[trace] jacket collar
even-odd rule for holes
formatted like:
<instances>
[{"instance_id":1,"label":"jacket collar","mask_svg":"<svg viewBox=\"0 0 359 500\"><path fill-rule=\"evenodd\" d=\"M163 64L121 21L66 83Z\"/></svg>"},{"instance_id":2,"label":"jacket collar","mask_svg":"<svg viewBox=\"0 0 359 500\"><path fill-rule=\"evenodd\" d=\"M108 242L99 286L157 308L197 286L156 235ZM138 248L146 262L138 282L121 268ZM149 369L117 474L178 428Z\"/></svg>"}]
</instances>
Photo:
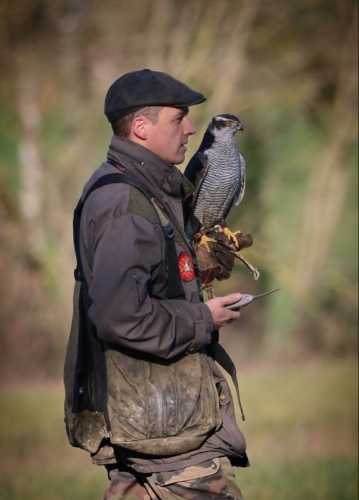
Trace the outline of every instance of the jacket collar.
<instances>
[{"instance_id":1,"label":"jacket collar","mask_svg":"<svg viewBox=\"0 0 359 500\"><path fill-rule=\"evenodd\" d=\"M133 176L143 183L155 194L162 192L178 198L183 197L183 176L177 167L168 164L151 151L144 147L138 144L128 140L124 140L114 135L112 138L108 151L107 158L118 163L128 171L129 175Z\"/></svg>"}]
</instances>

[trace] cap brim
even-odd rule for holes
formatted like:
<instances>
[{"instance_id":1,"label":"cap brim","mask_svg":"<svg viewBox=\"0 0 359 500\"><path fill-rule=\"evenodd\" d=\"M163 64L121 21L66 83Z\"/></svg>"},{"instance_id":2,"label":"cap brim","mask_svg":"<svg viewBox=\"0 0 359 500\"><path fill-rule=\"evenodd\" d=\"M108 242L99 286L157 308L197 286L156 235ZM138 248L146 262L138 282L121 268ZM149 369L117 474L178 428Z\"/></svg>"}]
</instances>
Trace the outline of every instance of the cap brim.
<instances>
[{"instance_id":1,"label":"cap brim","mask_svg":"<svg viewBox=\"0 0 359 500\"><path fill-rule=\"evenodd\" d=\"M199 93L195 96L193 96L193 99L185 102L165 102L151 101L140 105L130 106L126 108L120 110L116 112L111 113L111 116L108 116L109 121L112 123L123 117L140 109L151 106L155 106L162 107L164 106L169 107L173 107L184 108L203 103L207 100L205 96Z\"/></svg>"}]
</instances>

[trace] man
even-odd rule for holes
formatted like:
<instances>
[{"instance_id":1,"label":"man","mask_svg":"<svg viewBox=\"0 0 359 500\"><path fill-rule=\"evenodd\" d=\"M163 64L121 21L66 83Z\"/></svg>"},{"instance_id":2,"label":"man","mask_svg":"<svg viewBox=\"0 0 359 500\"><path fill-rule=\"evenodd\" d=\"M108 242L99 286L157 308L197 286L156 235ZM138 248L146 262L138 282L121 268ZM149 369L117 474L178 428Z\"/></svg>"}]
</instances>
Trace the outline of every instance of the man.
<instances>
[{"instance_id":1,"label":"man","mask_svg":"<svg viewBox=\"0 0 359 500\"><path fill-rule=\"evenodd\" d=\"M125 74L113 83L106 96L105 113L114 131L106 160L88 181L75 214L75 245L77 261L74 316L65 365L66 422L70 443L90 452L94 463L106 466L111 483L105 494L105 500L165 498L172 499L242 498L230 472L230 464L248 466L244 439L235 422L233 402L223 371L216 363L214 354L218 338L218 329L239 317L239 313L226 309L225 305L239 300L239 293L202 302L195 256L188 237L191 217L184 219L184 205L190 194L190 188L175 165L184 161L188 140L195 132L188 115L189 107L204 101L204 96L164 73L146 69Z\"/></svg>"}]
</instances>

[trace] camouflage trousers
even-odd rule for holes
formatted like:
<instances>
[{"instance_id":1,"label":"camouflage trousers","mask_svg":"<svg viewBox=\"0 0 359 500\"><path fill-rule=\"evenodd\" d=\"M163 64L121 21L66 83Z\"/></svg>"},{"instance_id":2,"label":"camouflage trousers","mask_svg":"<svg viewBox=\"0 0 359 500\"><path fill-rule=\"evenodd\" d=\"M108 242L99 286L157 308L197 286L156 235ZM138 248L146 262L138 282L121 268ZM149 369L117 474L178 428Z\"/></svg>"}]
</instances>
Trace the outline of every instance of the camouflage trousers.
<instances>
[{"instance_id":1,"label":"camouflage trousers","mask_svg":"<svg viewBox=\"0 0 359 500\"><path fill-rule=\"evenodd\" d=\"M243 500L242 494L236 483L233 470L227 457L211 460L196 466L191 466L179 471L155 473L150 475L140 474L135 475L130 472L114 469L109 472L110 484L105 492L104 500L178 500L182 499L195 500Z\"/></svg>"}]
</instances>

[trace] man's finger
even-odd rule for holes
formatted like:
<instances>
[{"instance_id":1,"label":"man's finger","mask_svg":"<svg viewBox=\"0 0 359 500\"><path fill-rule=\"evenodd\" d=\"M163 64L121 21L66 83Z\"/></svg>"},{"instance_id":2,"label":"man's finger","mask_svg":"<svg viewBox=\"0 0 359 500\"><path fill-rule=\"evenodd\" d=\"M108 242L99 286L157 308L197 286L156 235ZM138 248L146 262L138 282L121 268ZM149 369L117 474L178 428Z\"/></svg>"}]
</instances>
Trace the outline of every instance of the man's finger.
<instances>
[{"instance_id":1,"label":"man's finger","mask_svg":"<svg viewBox=\"0 0 359 500\"><path fill-rule=\"evenodd\" d=\"M240 311L231 311L232 315L231 313L231 318L230 320L232 321L238 319L239 319L240 315Z\"/></svg>"},{"instance_id":2,"label":"man's finger","mask_svg":"<svg viewBox=\"0 0 359 500\"><path fill-rule=\"evenodd\" d=\"M222 300L221 301L222 305L226 305L234 303L240 300L241 296L241 294L239 293L234 293L221 297Z\"/></svg>"}]
</instances>

